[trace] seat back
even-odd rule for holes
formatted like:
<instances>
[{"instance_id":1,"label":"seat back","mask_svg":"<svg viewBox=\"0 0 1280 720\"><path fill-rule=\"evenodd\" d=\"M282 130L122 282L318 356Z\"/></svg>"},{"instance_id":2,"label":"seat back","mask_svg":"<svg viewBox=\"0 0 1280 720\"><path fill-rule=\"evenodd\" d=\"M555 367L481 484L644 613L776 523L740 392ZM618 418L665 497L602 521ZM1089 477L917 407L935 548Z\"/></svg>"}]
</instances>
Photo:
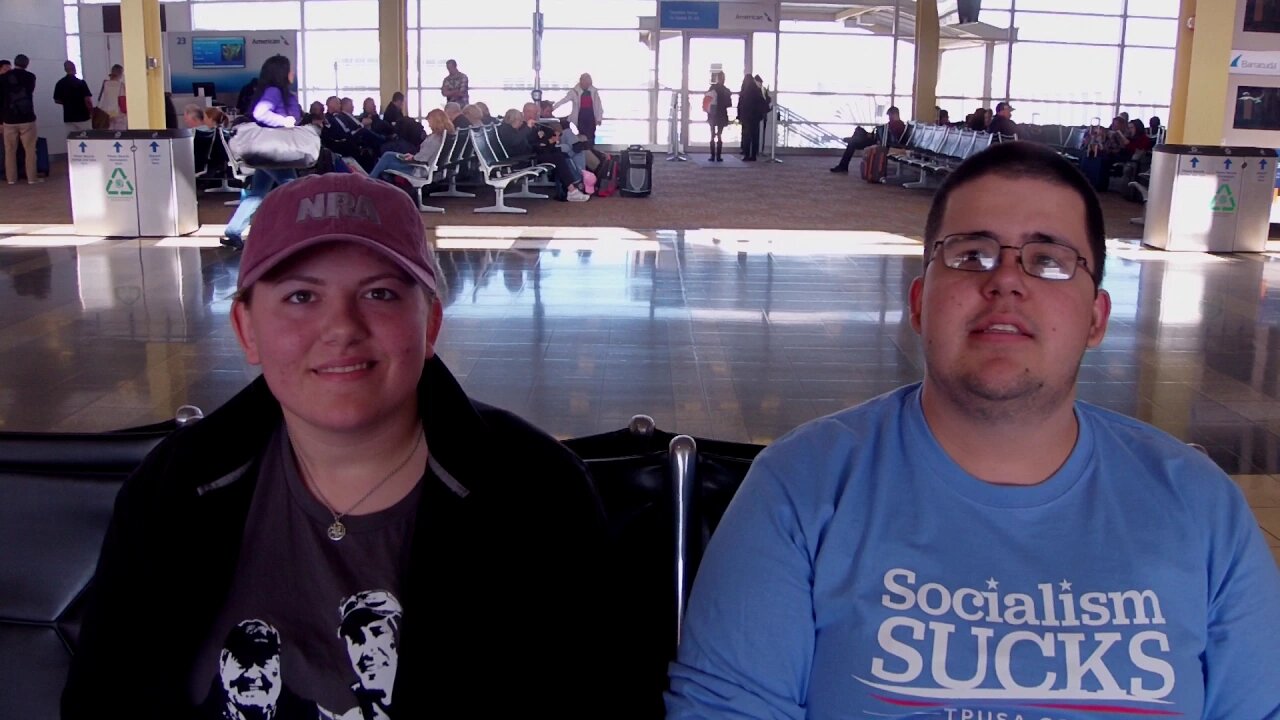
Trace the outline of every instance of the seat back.
<instances>
[{"instance_id":1,"label":"seat back","mask_svg":"<svg viewBox=\"0 0 1280 720\"><path fill-rule=\"evenodd\" d=\"M501 162L490 140L489 133L483 128L469 128L470 142L474 145L476 157L482 171L486 176L490 175L493 168Z\"/></svg>"},{"instance_id":2,"label":"seat back","mask_svg":"<svg viewBox=\"0 0 1280 720\"><path fill-rule=\"evenodd\" d=\"M84 607L83 597L93 574L118 490L127 476L174 427L173 422L134 432L91 434L0 433L0 561L0 678L0 717L30 720L53 720L59 717L59 700L79 634Z\"/></svg>"},{"instance_id":3,"label":"seat back","mask_svg":"<svg viewBox=\"0 0 1280 720\"><path fill-rule=\"evenodd\" d=\"M568 440L564 443L587 463L604 504L612 542L609 581L613 595L623 603L617 612L628 619L621 642L635 649L617 672L626 679L628 717L661 717L668 663L675 657L680 623L688 593L706 545L761 446L675 436L656 428L651 418L636 415L628 429Z\"/></svg>"},{"instance_id":4,"label":"seat back","mask_svg":"<svg viewBox=\"0 0 1280 720\"><path fill-rule=\"evenodd\" d=\"M500 162L506 162L510 157L510 155L501 139L497 126L489 124L482 126L482 127L496 158Z\"/></svg>"}]
</instances>

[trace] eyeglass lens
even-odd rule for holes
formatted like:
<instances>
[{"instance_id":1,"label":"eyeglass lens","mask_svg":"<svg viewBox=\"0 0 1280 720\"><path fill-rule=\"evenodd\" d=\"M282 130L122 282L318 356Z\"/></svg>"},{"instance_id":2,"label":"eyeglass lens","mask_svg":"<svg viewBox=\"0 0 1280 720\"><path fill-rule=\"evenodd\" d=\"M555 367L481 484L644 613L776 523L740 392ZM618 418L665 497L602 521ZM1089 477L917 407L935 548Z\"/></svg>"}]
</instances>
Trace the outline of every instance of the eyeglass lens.
<instances>
[{"instance_id":1,"label":"eyeglass lens","mask_svg":"<svg viewBox=\"0 0 1280 720\"><path fill-rule=\"evenodd\" d=\"M1074 249L1062 244L1045 241L1031 241L1018 248L1020 267L1030 276L1050 280L1068 280L1073 277L1080 256ZM985 236L951 236L942 241L943 262L949 268L977 272L987 272L995 269L999 265L1004 247L996 239Z\"/></svg>"}]
</instances>

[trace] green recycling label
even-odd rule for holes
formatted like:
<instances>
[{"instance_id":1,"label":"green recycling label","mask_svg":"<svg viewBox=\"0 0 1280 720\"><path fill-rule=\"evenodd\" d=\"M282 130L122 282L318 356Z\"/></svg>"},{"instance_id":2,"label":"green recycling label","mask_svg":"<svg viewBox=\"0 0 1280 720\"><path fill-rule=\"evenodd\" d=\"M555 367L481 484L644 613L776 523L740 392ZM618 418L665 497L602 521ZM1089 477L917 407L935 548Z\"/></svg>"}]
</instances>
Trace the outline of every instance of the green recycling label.
<instances>
[{"instance_id":1,"label":"green recycling label","mask_svg":"<svg viewBox=\"0 0 1280 720\"><path fill-rule=\"evenodd\" d=\"M1218 188L1213 199L1211 208L1213 212L1226 213L1234 213L1237 209L1237 203L1233 193L1229 184L1223 183Z\"/></svg>"},{"instance_id":2,"label":"green recycling label","mask_svg":"<svg viewBox=\"0 0 1280 720\"><path fill-rule=\"evenodd\" d=\"M122 168L116 168L109 179L105 189L108 196L126 197L134 195L134 186Z\"/></svg>"}]
</instances>

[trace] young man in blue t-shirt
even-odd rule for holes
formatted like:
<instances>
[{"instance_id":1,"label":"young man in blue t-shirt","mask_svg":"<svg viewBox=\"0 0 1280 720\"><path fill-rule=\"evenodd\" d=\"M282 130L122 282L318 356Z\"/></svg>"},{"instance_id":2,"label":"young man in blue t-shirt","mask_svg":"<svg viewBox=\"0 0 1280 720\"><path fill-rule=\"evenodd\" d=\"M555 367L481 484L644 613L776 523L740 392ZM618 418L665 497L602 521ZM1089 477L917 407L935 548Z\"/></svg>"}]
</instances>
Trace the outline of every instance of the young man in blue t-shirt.
<instances>
[{"instance_id":1,"label":"young man in blue t-shirt","mask_svg":"<svg viewBox=\"0 0 1280 720\"><path fill-rule=\"evenodd\" d=\"M961 165L935 197L925 232L925 271L910 287L910 323L924 340L925 380L800 428L763 451L713 537L695 583L667 704L670 718L830 718L897 717L987 720L1158 717L1255 719L1280 717L1280 576L1240 491L1208 458L1151 426L1074 400L1076 377L1083 352L1103 341L1111 302L1101 288L1106 238L1098 200L1080 173L1048 149L1016 142L996 146Z\"/></svg>"}]
</instances>

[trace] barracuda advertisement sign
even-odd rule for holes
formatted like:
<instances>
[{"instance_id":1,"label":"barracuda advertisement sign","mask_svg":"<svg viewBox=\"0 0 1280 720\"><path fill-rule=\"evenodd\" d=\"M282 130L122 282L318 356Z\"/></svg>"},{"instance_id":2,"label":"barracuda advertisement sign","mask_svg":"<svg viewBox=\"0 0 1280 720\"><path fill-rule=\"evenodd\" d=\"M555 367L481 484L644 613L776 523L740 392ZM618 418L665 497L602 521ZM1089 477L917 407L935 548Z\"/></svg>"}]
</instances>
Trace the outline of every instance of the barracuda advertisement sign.
<instances>
[{"instance_id":1,"label":"barracuda advertisement sign","mask_svg":"<svg viewBox=\"0 0 1280 720\"><path fill-rule=\"evenodd\" d=\"M1280 51L1268 51L1236 50L1231 53L1229 67L1229 74L1280 76Z\"/></svg>"}]
</instances>

